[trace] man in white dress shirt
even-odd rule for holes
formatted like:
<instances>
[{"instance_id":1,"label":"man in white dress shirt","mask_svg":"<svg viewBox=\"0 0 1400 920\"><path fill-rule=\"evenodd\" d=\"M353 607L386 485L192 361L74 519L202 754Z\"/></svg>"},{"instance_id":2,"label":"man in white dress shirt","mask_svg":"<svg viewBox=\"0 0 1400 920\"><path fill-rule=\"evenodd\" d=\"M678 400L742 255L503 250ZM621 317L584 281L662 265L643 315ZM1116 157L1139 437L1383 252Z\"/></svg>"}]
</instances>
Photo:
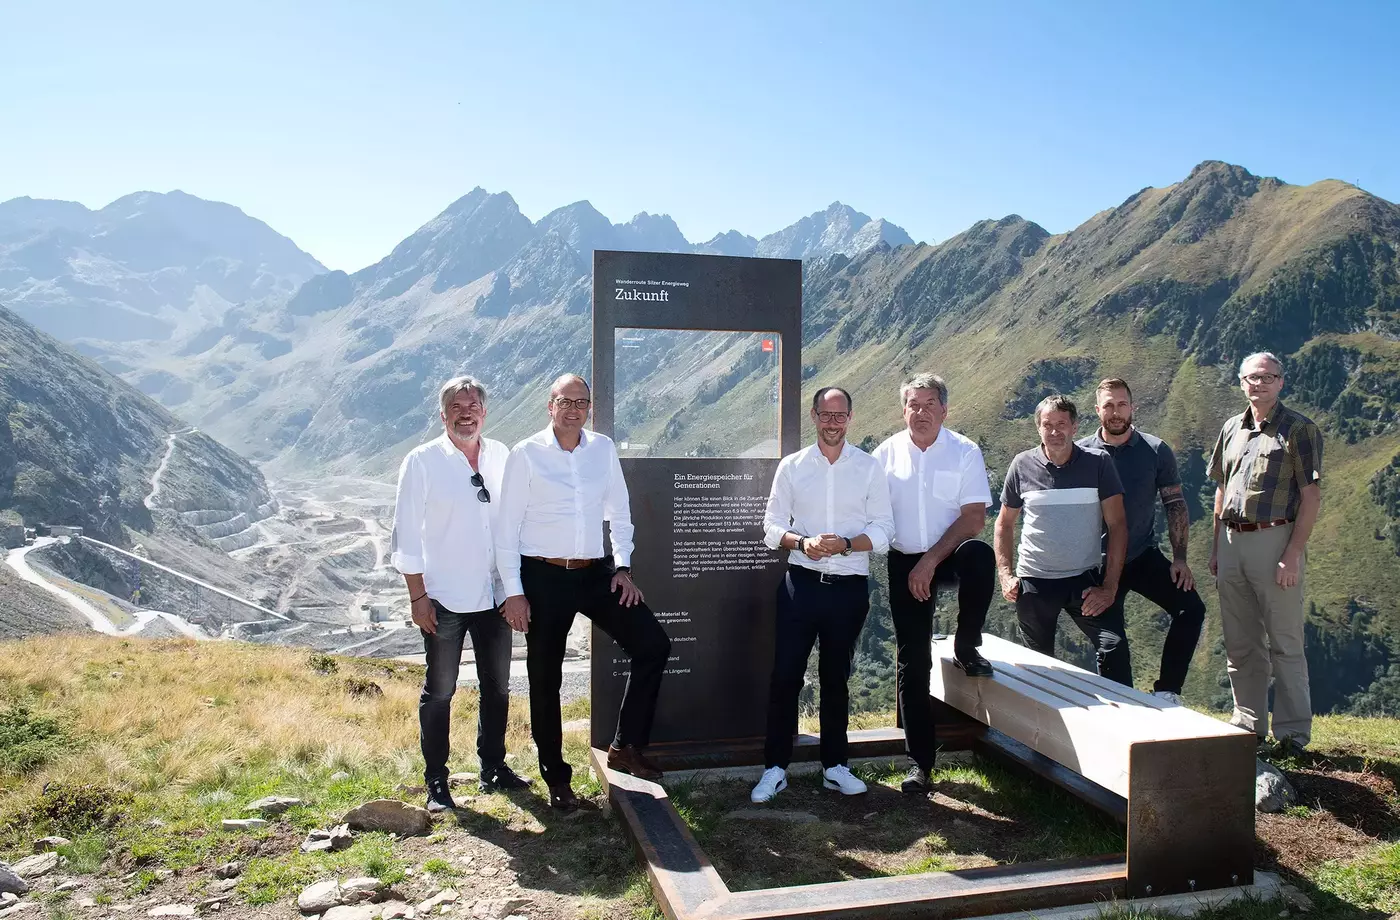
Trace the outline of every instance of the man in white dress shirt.
<instances>
[{"instance_id":1,"label":"man in white dress shirt","mask_svg":"<svg viewBox=\"0 0 1400 920\"><path fill-rule=\"evenodd\" d=\"M992 547L979 539L991 499L983 455L977 443L942 425L947 415L947 385L939 376L921 372L901 387L900 394L906 428L880 444L872 454L884 470L889 484L895 529L887 561L891 611L897 646L897 695L911 766L901 790L913 794L927 794L937 748L930 700L931 646L935 600L938 588L958 585L958 609L954 645L955 665L971 677L991 676L991 664L977 652L994 591L996 562Z\"/></svg>"},{"instance_id":2,"label":"man in white dress shirt","mask_svg":"<svg viewBox=\"0 0 1400 920\"><path fill-rule=\"evenodd\" d=\"M503 443L483 437L487 394L482 384L468 375L448 380L440 390L440 416L446 432L440 437L411 451L400 465L395 511L392 563L403 576L410 595L412 619L423 635L427 669L419 704L420 734L430 811L456 808L448 789L451 708L466 634L471 635L480 694L477 741L482 792L528 787L505 763L511 632L496 605L504 597L495 574L493 520L508 452Z\"/></svg>"},{"instance_id":3,"label":"man in white dress shirt","mask_svg":"<svg viewBox=\"0 0 1400 920\"><path fill-rule=\"evenodd\" d=\"M870 553L886 551L894 528L885 474L875 459L844 440L852 409L850 394L838 387L823 387L815 395L810 415L819 435L815 444L783 458L776 471L765 514L765 541L770 548L789 550L788 569L778 591L774 660L768 708L764 774L750 795L755 803L768 802L787 786L786 774L798 725L798 701L812 644L819 640L820 744L824 786L847 795L866 793L866 785L851 773L847 765L848 687L855 647L869 609L868 578Z\"/></svg>"},{"instance_id":4,"label":"man in white dress shirt","mask_svg":"<svg viewBox=\"0 0 1400 920\"><path fill-rule=\"evenodd\" d=\"M563 759L560 702L561 671L567 635L576 612L582 612L616 642L632 660L614 739L608 751L608 767L649 780L659 780L662 772L642 754L649 740L660 683L669 657L670 641L631 579L630 559L634 544L628 494L614 442L606 436L584 429L591 407L591 394L584 378L569 373L555 380L547 403L551 426L515 445L505 465L496 558L507 596L502 612L512 628L526 632L532 732L552 807L568 810L579 804L571 788L572 767ZM609 522L613 553L611 561L603 557L603 521Z\"/></svg>"}]
</instances>

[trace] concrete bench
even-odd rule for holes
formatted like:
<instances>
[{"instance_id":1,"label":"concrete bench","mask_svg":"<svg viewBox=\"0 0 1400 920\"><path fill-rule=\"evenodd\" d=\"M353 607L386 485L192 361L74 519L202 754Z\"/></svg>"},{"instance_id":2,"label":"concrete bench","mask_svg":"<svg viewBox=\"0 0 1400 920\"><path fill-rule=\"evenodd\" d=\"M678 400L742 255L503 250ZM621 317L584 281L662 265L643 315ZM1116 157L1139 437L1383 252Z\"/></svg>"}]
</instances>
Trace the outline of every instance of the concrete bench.
<instances>
[{"instance_id":1,"label":"concrete bench","mask_svg":"<svg viewBox=\"0 0 1400 920\"><path fill-rule=\"evenodd\" d=\"M953 639L935 640L930 695L985 727L977 744L1060 785L1124 820L1127 826L1127 890L1131 898L1245 885L1253 882L1255 739L1253 733L1116 683L1082 669L993 636L986 636L981 651L994 667L994 677L971 680L953 665Z\"/></svg>"}]
</instances>

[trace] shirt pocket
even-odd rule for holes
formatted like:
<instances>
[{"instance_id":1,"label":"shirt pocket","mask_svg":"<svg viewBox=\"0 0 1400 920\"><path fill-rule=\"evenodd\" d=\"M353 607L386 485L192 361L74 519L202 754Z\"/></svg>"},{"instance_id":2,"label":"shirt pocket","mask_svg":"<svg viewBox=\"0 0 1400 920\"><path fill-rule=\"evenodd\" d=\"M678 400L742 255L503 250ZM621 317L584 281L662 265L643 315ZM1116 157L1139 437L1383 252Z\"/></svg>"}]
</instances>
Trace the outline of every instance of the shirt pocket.
<instances>
[{"instance_id":1,"label":"shirt pocket","mask_svg":"<svg viewBox=\"0 0 1400 920\"><path fill-rule=\"evenodd\" d=\"M1276 436L1259 439L1248 478L1250 492L1263 495L1270 493L1292 475L1292 460L1286 440Z\"/></svg>"},{"instance_id":2,"label":"shirt pocket","mask_svg":"<svg viewBox=\"0 0 1400 920\"><path fill-rule=\"evenodd\" d=\"M938 501L954 505L958 504L961 482L961 477L958 472L940 470L934 472L930 486L930 494Z\"/></svg>"}]
</instances>

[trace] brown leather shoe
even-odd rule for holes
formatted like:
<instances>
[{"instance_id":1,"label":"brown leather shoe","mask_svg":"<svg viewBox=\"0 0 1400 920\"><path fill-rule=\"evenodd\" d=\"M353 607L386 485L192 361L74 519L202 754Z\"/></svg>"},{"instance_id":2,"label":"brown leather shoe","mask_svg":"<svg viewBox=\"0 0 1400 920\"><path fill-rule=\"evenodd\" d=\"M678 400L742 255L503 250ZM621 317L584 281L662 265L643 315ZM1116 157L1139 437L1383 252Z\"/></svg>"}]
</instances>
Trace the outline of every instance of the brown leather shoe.
<instances>
[{"instance_id":1,"label":"brown leather shoe","mask_svg":"<svg viewBox=\"0 0 1400 920\"><path fill-rule=\"evenodd\" d=\"M664 773L654 764L647 760L639 749L631 744L621 748L609 746L607 765L609 769L632 775L640 779L652 782L660 782Z\"/></svg>"},{"instance_id":2,"label":"brown leather shoe","mask_svg":"<svg viewBox=\"0 0 1400 920\"><path fill-rule=\"evenodd\" d=\"M549 798L551 807L565 811L572 811L578 808L580 804L579 800L568 785L549 787Z\"/></svg>"}]
</instances>

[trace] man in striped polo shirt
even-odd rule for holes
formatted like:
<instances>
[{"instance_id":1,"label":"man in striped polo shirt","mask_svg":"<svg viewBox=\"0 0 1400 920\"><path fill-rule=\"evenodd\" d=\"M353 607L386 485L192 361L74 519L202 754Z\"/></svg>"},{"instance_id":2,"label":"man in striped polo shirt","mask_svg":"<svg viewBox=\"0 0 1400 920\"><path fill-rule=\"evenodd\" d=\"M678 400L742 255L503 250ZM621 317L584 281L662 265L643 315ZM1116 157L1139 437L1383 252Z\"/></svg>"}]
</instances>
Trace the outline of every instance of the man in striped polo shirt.
<instances>
[{"instance_id":1,"label":"man in striped polo shirt","mask_svg":"<svg viewBox=\"0 0 1400 920\"><path fill-rule=\"evenodd\" d=\"M1003 597L1015 603L1025 645L1038 652L1053 656L1059 612L1066 611L1095 646L1098 674L1131 687L1131 667L1122 606L1116 597L1128 542L1122 486L1112 459L1103 451L1087 450L1074 443L1078 413L1073 402L1060 394L1044 398L1034 412L1041 445L1016 455L1007 471L995 533L995 549ZM1015 525L1024 508L1025 519L1015 560L1012 553ZM1102 538L1107 532L1107 560L1103 559Z\"/></svg>"}]
</instances>

